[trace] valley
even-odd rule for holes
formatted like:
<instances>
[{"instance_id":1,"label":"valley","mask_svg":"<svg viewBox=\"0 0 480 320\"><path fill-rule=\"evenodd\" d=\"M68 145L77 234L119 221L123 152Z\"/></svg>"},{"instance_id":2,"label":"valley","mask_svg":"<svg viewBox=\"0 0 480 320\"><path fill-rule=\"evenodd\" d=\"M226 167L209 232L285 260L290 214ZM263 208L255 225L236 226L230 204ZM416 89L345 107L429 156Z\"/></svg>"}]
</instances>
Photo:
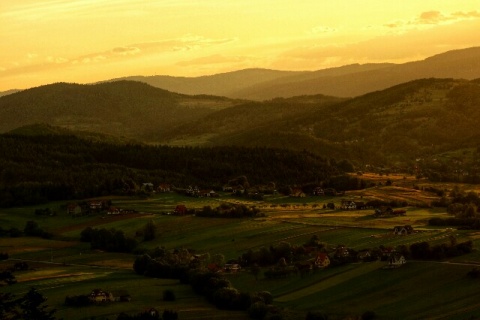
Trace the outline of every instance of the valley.
<instances>
[{"instance_id":1,"label":"valley","mask_svg":"<svg viewBox=\"0 0 480 320\"><path fill-rule=\"evenodd\" d=\"M46 316L37 319L107 320L194 319L344 320L391 319L477 319L480 309L477 297L480 292L480 126L480 50L476 46L406 63L366 63L313 71L284 71L255 68L198 77L134 76L87 84L60 82L22 90L0 92L0 318L13 320L29 306Z\"/></svg>"},{"instance_id":2,"label":"valley","mask_svg":"<svg viewBox=\"0 0 480 320\"><path fill-rule=\"evenodd\" d=\"M444 209L419 206L437 198L429 192L416 190L408 186L414 183L423 188L436 186L426 180L417 180L413 177L393 176L386 177L372 174L370 178L378 181L392 179L393 185L348 192L340 196L310 196L299 198L277 195L268 196L262 201L249 200L222 192L219 198L193 198L172 192L153 194L143 199L128 197L107 197L115 207L138 212L117 216L101 213L72 218L65 210L65 201L49 203L40 206L5 209L0 210L3 230L13 227L21 230L27 221L34 219L42 229L48 230L53 236L49 239L26 237L0 238L1 250L9 253L9 259L0 263L5 269L19 261L25 261L29 266L27 270L15 271L16 284L0 288L19 295L34 287L48 298L48 305L57 309L57 316L72 319L101 319L114 318L121 312L132 314L153 307L159 310L175 309L181 319L200 319L212 317L227 317L233 319L247 319L248 315L243 311L223 311L217 309L203 298L195 294L189 286L173 279L154 279L136 275L132 268L136 254L109 252L91 249L89 244L79 241L86 226L119 230L138 241L137 254L160 246L170 250L187 249L200 255L208 253L211 258L220 255L227 261L236 259L247 252L284 244L298 247L315 237L323 244L332 258L336 247L341 244L359 253L362 249L387 248L398 248L425 241L432 245L450 242L453 235L457 242L472 241L478 249L478 231L447 228L433 228L427 224L431 217L449 217ZM386 261L359 262L334 265L308 273L272 280L262 274L271 267L263 266L257 280L247 266L237 273L221 273L240 291L270 291L277 310L287 319L297 319L308 311L319 310L336 320L373 310L379 319L403 318L414 319L425 316L441 319L456 319L477 313L479 307L474 298L478 291L477 280L468 279L467 273L480 264L480 257L476 248L472 253L441 261L408 259L405 265L397 269L385 270ZM216 218L169 215L180 203L193 210L233 203L257 207L263 215L258 218ZM407 216L375 218L373 209L344 210L339 207L344 199L360 200L395 199L410 202L416 198L418 206L405 207ZM126 290L131 297L130 302L120 302L72 308L64 305L65 297L88 293L97 288L113 291ZM148 221L154 222L156 233L155 240L143 241L141 232ZM405 224L413 226L415 233L407 235L393 235L393 226ZM162 301L161 293L166 289L175 291L176 300L172 302ZM39 217L34 214L35 209L49 207L57 215ZM327 202L336 204L336 209L327 209L322 206ZM452 189L454 184L441 186Z\"/></svg>"}]
</instances>

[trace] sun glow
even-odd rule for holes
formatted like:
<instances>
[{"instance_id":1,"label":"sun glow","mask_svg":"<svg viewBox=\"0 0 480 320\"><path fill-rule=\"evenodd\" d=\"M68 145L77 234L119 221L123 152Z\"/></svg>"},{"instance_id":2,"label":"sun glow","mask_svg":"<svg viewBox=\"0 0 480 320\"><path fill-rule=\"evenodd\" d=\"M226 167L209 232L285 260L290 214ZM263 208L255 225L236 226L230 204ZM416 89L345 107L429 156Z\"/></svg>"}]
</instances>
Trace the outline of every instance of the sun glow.
<instances>
[{"instance_id":1,"label":"sun glow","mask_svg":"<svg viewBox=\"0 0 480 320\"><path fill-rule=\"evenodd\" d=\"M376 1L301 1L295 2L264 0L230 1L209 0L201 1L79 0L3 0L0 5L0 37L5 49L0 51L0 91L15 88L25 88L60 81L84 83L131 75L147 75L160 74L194 76L254 67L290 70L315 70L352 63L387 62L404 62L418 59L449 50L480 45L477 32L480 28L480 12L475 1Z\"/></svg>"}]
</instances>

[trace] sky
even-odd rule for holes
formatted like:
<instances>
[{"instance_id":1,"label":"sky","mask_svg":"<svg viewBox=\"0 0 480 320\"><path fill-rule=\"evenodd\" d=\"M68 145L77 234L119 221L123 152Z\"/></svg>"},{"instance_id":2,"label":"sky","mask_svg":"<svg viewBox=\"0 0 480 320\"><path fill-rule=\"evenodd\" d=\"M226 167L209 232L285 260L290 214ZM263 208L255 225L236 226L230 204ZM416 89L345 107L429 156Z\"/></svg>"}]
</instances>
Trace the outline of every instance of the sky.
<instances>
[{"instance_id":1,"label":"sky","mask_svg":"<svg viewBox=\"0 0 480 320\"><path fill-rule=\"evenodd\" d=\"M201 76L249 68L264 68L282 70L317 70L355 63L402 62L418 60L450 50L480 46L480 0L328 0L114 0L0 0L0 91L28 88L56 82L88 83L126 76L143 75Z\"/></svg>"}]
</instances>

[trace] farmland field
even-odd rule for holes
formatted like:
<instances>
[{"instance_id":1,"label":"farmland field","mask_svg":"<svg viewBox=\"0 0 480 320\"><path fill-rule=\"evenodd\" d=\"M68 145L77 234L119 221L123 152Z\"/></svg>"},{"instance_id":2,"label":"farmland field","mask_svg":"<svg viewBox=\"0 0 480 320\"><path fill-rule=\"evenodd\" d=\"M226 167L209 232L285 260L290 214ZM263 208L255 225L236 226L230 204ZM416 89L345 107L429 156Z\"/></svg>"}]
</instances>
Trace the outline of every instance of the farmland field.
<instances>
[{"instance_id":1,"label":"farmland field","mask_svg":"<svg viewBox=\"0 0 480 320\"><path fill-rule=\"evenodd\" d=\"M472 240L477 248L480 244L480 235L475 232L426 226L430 217L447 217L444 209L408 207L406 216L386 218L373 218L373 209L349 211L324 209L323 204L330 202L340 203L341 197L312 197L299 200L276 196L267 197L265 201L252 201L225 195L217 199L194 198L168 193L141 199L121 197L111 199L115 206L125 209L133 209L139 212L120 216L111 216L103 214L74 218L67 215L64 209L65 203L52 203L42 206L0 210L0 218L3 230L13 227L22 230L27 221L34 220L54 235L51 239L24 237L0 237L0 251L9 253L10 259L0 265L4 269L21 260L29 262L30 270L15 272L18 284L1 287L0 291L21 295L33 286L48 297L49 306L56 308L58 317L68 319L112 319L121 312L133 314L151 308L177 310L181 319L248 319L246 312L220 311L200 296L195 295L190 287L173 280L144 278L135 274L131 268L136 255L91 250L89 244L79 241L81 231L88 227L122 230L127 236L137 238L139 251L162 246L168 249L192 248L196 253L223 254L226 260L235 259L249 250L257 250L284 242L297 246L305 243L314 236L331 249L341 244L358 251L365 248L392 247L426 241L432 244L449 242L453 235L458 241ZM274 298L274 304L292 315L291 320L310 310L320 310L340 319L350 314L357 315L371 309L381 319L399 318L404 319L455 319L459 315L470 316L480 311L480 306L475 298L480 292L480 283L467 277L467 272L480 263L480 253L475 249L472 253L441 262L429 261L408 261L404 267L393 270L384 270L385 262L356 263L327 268L307 275L292 275L283 279L269 280L260 275L257 279L247 270L227 276L233 286L242 291L270 291ZM178 204L184 204L189 208L201 209L205 206L217 207L222 202L243 204L260 208L265 217L236 219L168 215ZM107 290L128 290L133 299L129 302L85 307L78 309L64 306L65 296L90 293L95 287ZM155 224L156 236L154 240L144 242L140 232L150 220ZM394 235L391 230L395 225L413 225L416 232L403 236ZM162 294L165 289L174 289L177 299L173 302L162 302ZM35 209L49 207L58 213L54 216L34 216ZM400 190L387 188L370 191L396 197ZM366 193L353 192L345 196L352 198L368 197ZM416 195L418 199L428 199L429 195L422 192Z\"/></svg>"}]
</instances>

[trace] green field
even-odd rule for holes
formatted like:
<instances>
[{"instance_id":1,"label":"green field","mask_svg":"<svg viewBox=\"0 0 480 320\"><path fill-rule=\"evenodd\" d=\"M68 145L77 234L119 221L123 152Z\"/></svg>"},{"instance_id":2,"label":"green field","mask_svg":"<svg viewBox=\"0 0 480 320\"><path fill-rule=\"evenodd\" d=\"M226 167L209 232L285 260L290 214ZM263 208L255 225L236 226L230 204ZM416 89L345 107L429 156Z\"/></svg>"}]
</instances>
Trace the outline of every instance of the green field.
<instances>
[{"instance_id":1,"label":"green field","mask_svg":"<svg viewBox=\"0 0 480 320\"><path fill-rule=\"evenodd\" d=\"M140 213L117 217L100 214L88 217L71 218L61 209L66 203L52 203L42 206L0 210L0 219L3 229L14 227L22 230L27 220L35 220L43 228L54 234L51 240L30 237L0 238L0 251L8 252L11 259L0 265L4 269L20 259L28 260L31 270L15 272L18 284L0 288L0 292L10 292L20 295L33 286L47 296L49 305L57 309L57 317L67 319L112 319L121 312L138 313L150 307L178 310L180 319L247 319L246 312L218 311L202 297L195 295L190 287L173 280L150 279L135 275L131 267L136 256L129 254L104 252L91 250L88 244L79 242L80 232L87 227L119 229L138 240L140 249L151 249L157 247L194 249L197 253L223 254L227 260L236 258L250 249L256 250L283 242L288 242L293 245L302 245L314 235L331 248L341 244L356 250L381 246L392 247L423 241L434 243L448 242L451 235L455 235L458 241L473 240L477 248L480 244L480 235L475 232L431 228L425 225L428 218L447 215L442 209L407 208L407 217L373 218L373 210L346 211L322 209L323 203L334 201L339 204L341 198L319 198L295 199L274 197L262 202L248 201L226 196L216 199L190 198L174 194L159 194L147 199L113 198L113 204L120 208L136 210ZM480 262L480 253L476 250L471 254L452 259L450 263L410 261L401 269L383 270L384 262L360 263L327 268L304 276L292 275L284 279L266 280L261 274L257 281L246 269L235 275L227 275L236 288L243 291L269 291L274 295L274 304L292 314L291 320L310 310L321 310L338 319L372 310L381 319L463 319L480 311L476 297L480 292L480 282L466 277L466 273ZM260 208L266 217L251 219L234 219L163 215L180 203L198 209L208 205L215 208L223 201L242 203ZM128 290L132 297L132 302L119 303L81 308L68 308L63 303L67 295L87 294L96 287L106 290ZM135 236L149 220L155 223L157 235L153 241L142 242L142 236ZM393 226L411 224L418 232L407 236L394 236L391 231ZM47 207L57 212L57 216L39 217L34 215L35 209ZM177 297L175 302L162 302L162 294L165 289L173 289Z\"/></svg>"}]
</instances>

